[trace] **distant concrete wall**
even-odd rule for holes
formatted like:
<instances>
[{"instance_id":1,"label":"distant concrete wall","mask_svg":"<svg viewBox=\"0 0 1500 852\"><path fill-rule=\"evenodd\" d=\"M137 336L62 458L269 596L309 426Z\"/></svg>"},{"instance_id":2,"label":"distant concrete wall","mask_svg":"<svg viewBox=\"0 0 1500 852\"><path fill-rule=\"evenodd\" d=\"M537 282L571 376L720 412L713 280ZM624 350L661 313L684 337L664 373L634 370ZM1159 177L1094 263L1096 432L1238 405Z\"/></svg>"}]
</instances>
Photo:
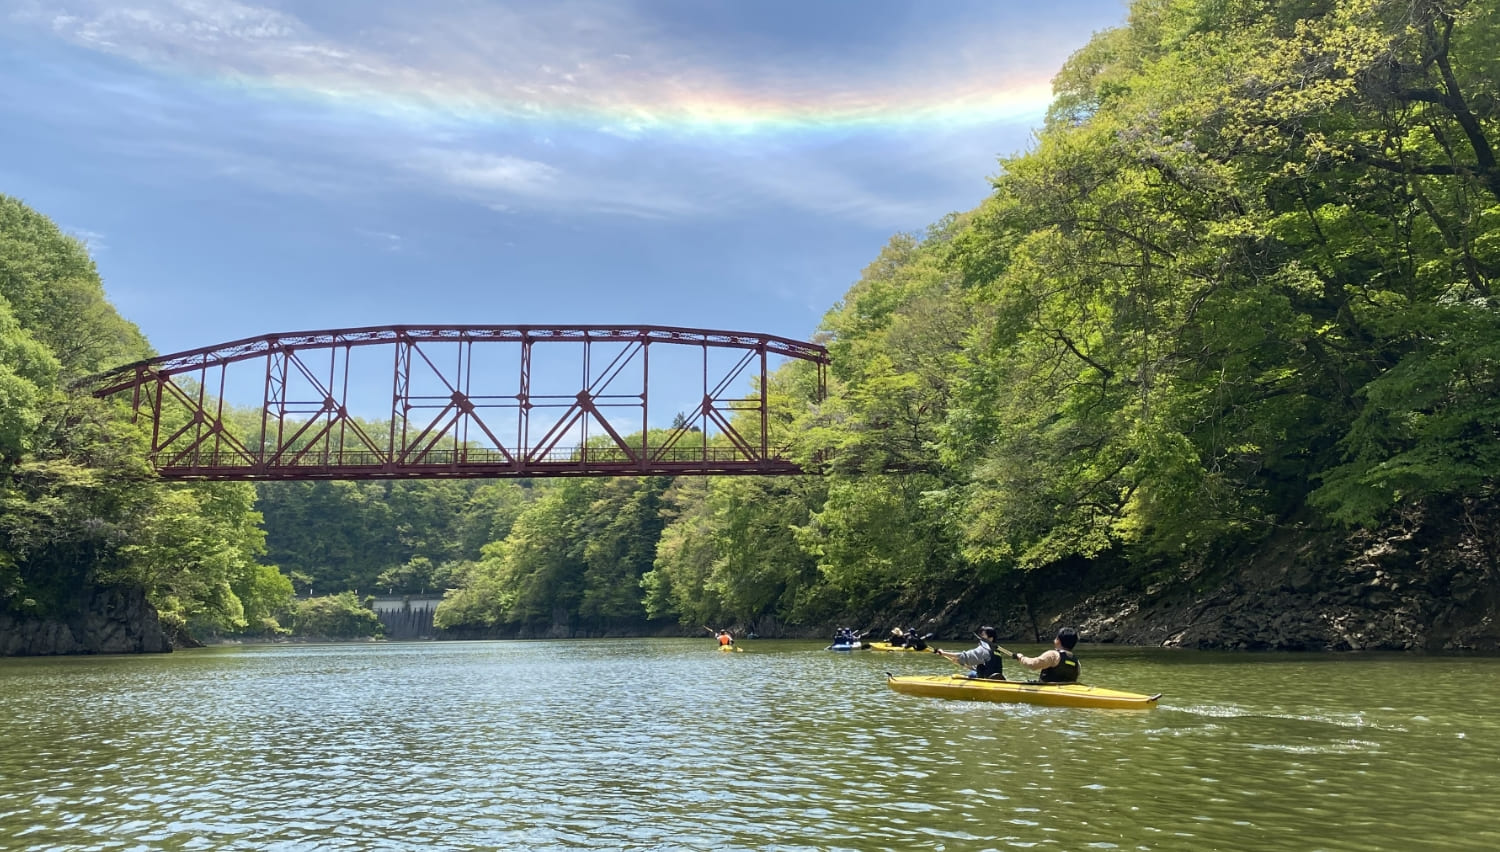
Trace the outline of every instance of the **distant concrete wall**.
<instances>
[{"instance_id":1,"label":"distant concrete wall","mask_svg":"<svg viewBox=\"0 0 1500 852\"><path fill-rule=\"evenodd\" d=\"M373 600L373 608L383 625L385 637L389 639L409 639L436 638L437 632L433 625L433 615L438 604L442 599L442 595L410 595L408 596L378 597Z\"/></svg>"}]
</instances>

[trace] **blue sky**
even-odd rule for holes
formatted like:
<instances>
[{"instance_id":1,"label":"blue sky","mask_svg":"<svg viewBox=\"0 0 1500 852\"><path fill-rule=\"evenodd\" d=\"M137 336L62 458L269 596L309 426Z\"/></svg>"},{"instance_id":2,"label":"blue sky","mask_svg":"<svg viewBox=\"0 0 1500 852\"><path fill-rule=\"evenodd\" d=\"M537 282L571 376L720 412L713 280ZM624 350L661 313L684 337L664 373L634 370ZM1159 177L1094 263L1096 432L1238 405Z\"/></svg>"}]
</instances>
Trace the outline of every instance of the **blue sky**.
<instances>
[{"instance_id":1,"label":"blue sky","mask_svg":"<svg viewBox=\"0 0 1500 852\"><path fill-rule=\"evenodd\" d=\"M1049 77L1095 32L1124 22L1124 0L1044 4L875 0L738 2L707 0L485 2L478 0L271 2L220 0L0 0L0 191L20 198L90 244L112 302L163 354L269 332L399 323L605 323L675 325L766 332L805 340L893 233L916 230L983 199L999 158L1027 148L1047 102Z\"/></svg>"}]
</instances>

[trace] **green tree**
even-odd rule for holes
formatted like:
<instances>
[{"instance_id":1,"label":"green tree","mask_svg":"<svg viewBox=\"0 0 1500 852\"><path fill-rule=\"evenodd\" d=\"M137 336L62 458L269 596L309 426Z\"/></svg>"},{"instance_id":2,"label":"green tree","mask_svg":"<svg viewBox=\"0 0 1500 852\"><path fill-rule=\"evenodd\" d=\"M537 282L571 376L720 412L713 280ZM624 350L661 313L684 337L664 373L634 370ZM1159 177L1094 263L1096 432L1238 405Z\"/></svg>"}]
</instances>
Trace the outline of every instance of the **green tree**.
<instances>
[{"instance_id":1,"label":"green tree","mask_svg":"<svg viewBox=\"0 0 1500 852\"><path fill-rule=\"evenodd\" d=\"M154 480L147 462L147 436L122 405L89 397L80 383L89 375L151 353L135 326L118 316L107 301L92 261L81 243L63 234L50 220L9 197L0 196L0 411L0 606L56 619L68 616L80 591L102 583L142 586L170 630L276 630L274 615L286 599L272 569L257 562L263 535L253 505L253 490L243 485L168 486Z\"/></svg>"},{"instance_id":2,"label":"green tree","mask_svg":"<svg viewBox=\"0 0 1500 852\"><path fill-rule=\"evenodd\" d=\"M312 598L296 602L294 607L292 621L292 633L302 636L335 639L373 638L381 636L382 626L377 614L364 605L353 592L347 591L339 594Z\"/></svg>"}]
</instances>

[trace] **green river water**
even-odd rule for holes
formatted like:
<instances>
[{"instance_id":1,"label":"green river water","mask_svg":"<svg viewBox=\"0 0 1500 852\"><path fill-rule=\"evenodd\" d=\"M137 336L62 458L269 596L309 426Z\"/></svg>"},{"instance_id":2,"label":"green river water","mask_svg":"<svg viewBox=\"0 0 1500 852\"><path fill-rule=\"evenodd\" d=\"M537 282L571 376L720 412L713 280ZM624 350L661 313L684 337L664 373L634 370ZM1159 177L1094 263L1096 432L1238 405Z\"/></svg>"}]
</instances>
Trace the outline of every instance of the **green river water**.
<instances>
[{"instance_id":1,"label":"green river water","mask_svg":"<svg viewBox=\"0 0 1500 852\"><path fill-rule=\"evenodd\" d=\"M846 850L1500 850L1500 658L1226 654L1080 646L1086 683L1165 695L1154 711L1104 711L947 701L895 694L882 673L943 673L954 669L931 654L834 653L813 642L748 641L744 653L717 654L707 639L264 646L204 649L161 656L0 660L0 849Z\"/></svg>"}]
</instances>

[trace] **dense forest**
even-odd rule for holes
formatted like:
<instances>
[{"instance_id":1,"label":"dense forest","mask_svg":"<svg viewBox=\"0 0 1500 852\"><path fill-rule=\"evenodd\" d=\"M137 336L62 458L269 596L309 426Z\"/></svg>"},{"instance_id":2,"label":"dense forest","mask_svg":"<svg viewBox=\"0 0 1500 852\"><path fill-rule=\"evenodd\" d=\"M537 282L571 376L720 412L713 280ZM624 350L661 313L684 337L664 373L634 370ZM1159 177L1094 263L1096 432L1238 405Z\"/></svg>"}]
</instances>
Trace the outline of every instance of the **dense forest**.
<instances>
[{"instance_id":1,"label":"dense forest","mask_svg":"<svg viewBox=\"0 0 1500 852\"><path fill-rule=\"evenodd\" d=\"M120 587L144 592L170 637L277 628L276 613L286 609L293 588L275 567L259 562L264 540L252 486L226 483L171 486L155 481L146 462L144 438L121 409L79 392L73 385L89 374L151 354L137 327L121 318L105 298L100 278L84 247L44 217L14 199L0 195L0 623L17 633L26 622L72 621L98 588ZM78 650L100 650L81 637Z\"/></svg>"},{"instance_id":2,"label":"dense forest","mask_svg":"<svg viewBox=\"0 0 1500 852\"><path fill-rule=\"evenodd\" d=\"M139 583L171 627L226 632L284 630L292 594L447 592L436 622L453 635L593 635L738 624L765 633L885 619L943 624L979 615L1011 594L1058 599L1042 620L1089 610L1056 596L1057 586L1108 581L1140 593L1174 584L1205 599L1225 568L1267 575L1342 547L1398 551L1428 597L1474 597L1493 614L1500 585L1500 315L1491 292L1500 269L1500 3L1414 0L1137 0L1126 26L1100 33L1056 74L1053 104L1031 150L999 162L987 201L918 233L894 236L817 330L833 357L829 398L817 400L803 364L787 364L764 389L787 415L771 427L819 477L657 478L480 483L343 483L167 486L152 482L116 411L65 392L71 379L145 353L139 333L109 310L85 251L17 202L5 200L0 262L0 607L47 611L75 581ZM1329 584L1378 585L1388 568L1341 574L1331 558ZM1461 556L1420 561L1395 542Z\"/></svg>"}]
</instances>

